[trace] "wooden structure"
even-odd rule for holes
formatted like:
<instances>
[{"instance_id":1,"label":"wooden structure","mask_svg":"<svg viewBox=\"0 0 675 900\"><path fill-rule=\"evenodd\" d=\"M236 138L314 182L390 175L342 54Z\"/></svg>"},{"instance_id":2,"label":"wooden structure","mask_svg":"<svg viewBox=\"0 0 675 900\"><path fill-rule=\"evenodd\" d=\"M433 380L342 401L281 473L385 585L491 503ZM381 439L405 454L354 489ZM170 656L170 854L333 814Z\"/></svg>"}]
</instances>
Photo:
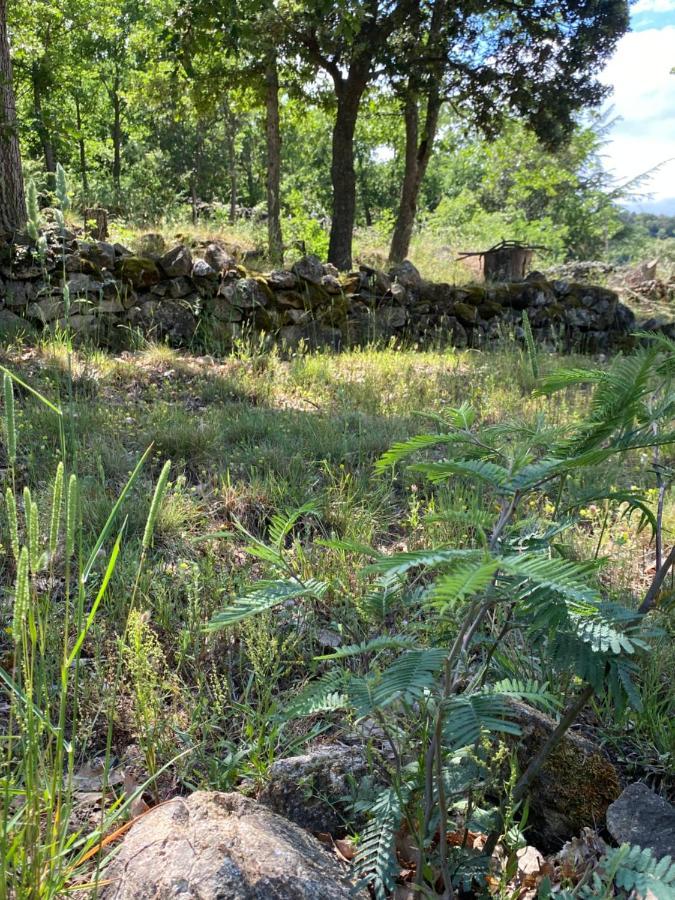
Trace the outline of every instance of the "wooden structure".
<instances>
[{"instance_id":1,"label":"wooden structure","mask_svg":"<svg viewBox=\"0 0 675 900\"><path fill-rule=\"evenodd\" d=\"M105 241L108 236L108 215L107 210L100 208L88 208L84 210L84 229L87 235L93 239L99 241Z\"/></svg>"},{"instance_id":2,"label":"wooden structure","mask_svg":"<svg viewBox=\"0 0 675 900\"><path fill-rule=\"evenodd\" d=\"M528 245L518 241L508 241L504 240L485 251L461 253L458 259L462 260L471 257L479 257L483 276L486 281L517 281L525 278L530 268L534 251L547 248L536 245Z\"/></svg>"}]
</instances>

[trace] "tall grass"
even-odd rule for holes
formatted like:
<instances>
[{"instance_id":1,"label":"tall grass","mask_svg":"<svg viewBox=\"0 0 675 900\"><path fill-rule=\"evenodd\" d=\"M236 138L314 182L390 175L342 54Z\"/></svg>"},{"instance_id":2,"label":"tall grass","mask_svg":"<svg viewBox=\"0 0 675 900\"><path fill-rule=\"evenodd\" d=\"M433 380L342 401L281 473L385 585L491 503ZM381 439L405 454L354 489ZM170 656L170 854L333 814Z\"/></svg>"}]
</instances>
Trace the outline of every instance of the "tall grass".
<instances>
[{"instance_id":1,"label":"tall grass","mask_svg":"<svg viewBox=\"0 0 675 900\"><path fill-rule=\"evenodd\" d=\"M101 531L90 548L83 527L78 475L73 466L74 455L66 452L65 419L73 416L7 370L3 370L2 434L8 468L0 535L14 582L5 611L9 644L0 669L3 696L9 701L0 736L0 898L52 898L85 879L84 872L109 829L132 798L114 798L108 807L103 795L100 826L84 834L73 828L71 816L75 794L75 764L80 750L78 729L84 646L117 565L125 528L121 509L147 458L147 451L130 476ZM60 457L46 487L26 483L24 470L17 465L20 437L15 414L15 385L29 393L58 420ZM164 466L146 522L143 551L148 547L169 474ZM137 582L146 556L142 552L138 562ZM110 752L106 753L104 771L110 770Z\"/></svg>"}]
</instances>

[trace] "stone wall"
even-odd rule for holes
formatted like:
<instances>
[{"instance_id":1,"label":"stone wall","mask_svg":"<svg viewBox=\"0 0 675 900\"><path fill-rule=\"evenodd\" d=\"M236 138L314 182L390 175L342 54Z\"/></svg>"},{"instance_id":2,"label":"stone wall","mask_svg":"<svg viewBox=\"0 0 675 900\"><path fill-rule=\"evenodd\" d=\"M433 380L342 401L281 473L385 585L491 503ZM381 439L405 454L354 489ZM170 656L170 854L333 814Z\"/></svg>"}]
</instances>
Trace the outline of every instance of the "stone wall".
<instances>
[{"instance_id":1,"label":"stone wall","mask_svg":"<svg viewBox=\"0 0 675 900\"><path fill-rule=\"evenodd\" d=\"M512 334L522 338L522 315L526 309L536 339L564 349L602 350L630 343L629 333L636 328L634 315L610 289L532 274L524 282L462 287L424 281L411 263L407 261L385 273L364 266L346 275L308 255L286 270L258 273L247 271L223 244L179 245L164 252L160 239L147 241L143 255L135 255L119 244L83 241L70 231L47 230L40 252L28 239L0 246L0 334L23 329L69 329L76 335L112 346L123 346L133 328L154 339L184 346L201 337L224 347L240 337L263 332L289 349L299 346L338 348L392 339L421 347L444 342L460 347L482 347Z\"/></svg>"}]
</instances>

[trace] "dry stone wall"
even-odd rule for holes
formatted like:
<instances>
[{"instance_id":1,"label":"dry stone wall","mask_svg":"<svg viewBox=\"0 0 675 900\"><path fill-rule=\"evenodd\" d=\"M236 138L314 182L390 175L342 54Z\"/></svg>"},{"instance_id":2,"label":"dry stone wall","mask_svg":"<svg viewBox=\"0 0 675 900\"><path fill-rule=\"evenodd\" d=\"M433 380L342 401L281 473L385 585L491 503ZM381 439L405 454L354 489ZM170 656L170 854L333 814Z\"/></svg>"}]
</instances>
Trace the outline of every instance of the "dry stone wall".
<instances>
[{"instance_id":1,"label":"dry stone wall","mask_svg":"<svg viewBox=\"0 0 675 900\"><path fill-rule=\"evenodd\" d=\"M160 236L148 236L143 255L136 255L120 244L83 240L71 232L53 229L46 232L40 250L27 239L0 246L0 335L23 330L68 329L79 337L116 347L126 343L132 330L180 346L207 338L224 347L247 335L263 333L289 349L305 346L337 349L391 339L421 347L446 343L459 347L483 347L511 335L522 337L523 314L526 310L536 339L563 349L601 350L630 345L630 332L636 329L635 317L610 289L563 279L549 280L537 272L516 283L463 286L426 282L408 260L386 272L363 266L347 275L311 256L302 257L290 269L259 273L247 270L221 243L211 243L194 247L179 245L164 251Z\"/></svg>"}]
</instances>

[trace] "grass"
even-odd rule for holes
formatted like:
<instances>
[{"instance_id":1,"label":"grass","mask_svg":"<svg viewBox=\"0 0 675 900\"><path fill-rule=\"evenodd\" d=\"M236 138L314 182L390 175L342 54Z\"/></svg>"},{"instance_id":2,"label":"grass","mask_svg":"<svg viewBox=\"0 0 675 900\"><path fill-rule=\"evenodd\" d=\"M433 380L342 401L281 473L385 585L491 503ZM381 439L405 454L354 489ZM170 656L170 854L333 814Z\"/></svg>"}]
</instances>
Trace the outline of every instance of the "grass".
<instances>
[{"instance_id":1,"label":"grass","mask_svg":"<svg viewBox=\"0 0 675 900\"><path fill-rule=\"evenodd\" d=\"M77 703L64 705L73 744L62 759L49 756L50 740L36 727L34 789L47 759L53 772L70 769L70 782L102 758L105 777L98 789L98 813L79 824L90 841L74 835L68 822L58 822L59 866L48 864L47 855L6 864L4 879L25 897L42 878L44 897L95 876L96 842L127 814L133 796L115 784L122 765L135 772L136 785L147 781L154 800L199 787L229 789L248 779L260 784L273 759L296 751L309 735L269 726L274 709L312 672L326 630L341 635L344 642L359 641L372 614L367 584L356 578L351 554L323 546L320 540L335 537L388 549L412 549L452 537L461 525L427 520L444 490L445 507L479 503L461 483L435 488L418 485L410 474L398 480L373 476L373 463L391 444L424 430L424 416L467 402L476 407L483 421L495 423L518 417L530 422L543 413L563 427L584 413L588 393L579 387L557 395L555 405L533 394L532 367L519 348L490 353L453 350L419 353L388 348L283 358L244 347L227 359L198 358L160 346L116 356L54 342L35 347L11 347L0 351L0 362L52 401L63 405L70 463L77 470L82 524L78 534L80 560L86 558L142 454L151 447L145 466L133 481L119 519L96 560L86 590L67 600L69 580L59 561L48 574L46 618L67 643L78 635L106 576L119 525L125 523L115 563L77 660ZM230 632L207 634L202 626L248 582L266 576L266 562L246 556L238 522L254 537L264 538L276 512L309 502L316 505L296 526L301 548L298 566L330 582L330 593L302 609L294 628L279 629L272 614L241 627L234 640ZM672 652L664 639L654 650L645 678L647 700L643 714L629 713L618 723L598 705L599 734L617 751L651 765L663 786L672 772ZM6 486L11 475L19 488L29 484L45 525L63 435L53 411L18 386L15 413L18 452L14 466L2 457ZM602 510L589 509L574 534L580 549L613 556L606 589L623 597L640 596L654 555L646 536L625 520L606 521ZM3 510L0 580L3 660L13 655L11 599L16 569L7 541ZM56 641L34 656L46 667L36 682L38 707L51 705L48 687L64 656ZM616 471L617 485L653 484L638 457ZM166 491L155 507L154 529L148 533L149 504L167 459L171 465ZM589 366L592 360L539 354L543 374L564 365ZM72 819L83 792L69 788L64 809ZM675 532L675 502L668 497L665 513L666 535ZM29 824L39 844L41 805L36 804ZM5 747L2 775L7 786L10 751ZM69 365L73 381L72 403L68 403Z\"/></svg>"}]
</instances>

